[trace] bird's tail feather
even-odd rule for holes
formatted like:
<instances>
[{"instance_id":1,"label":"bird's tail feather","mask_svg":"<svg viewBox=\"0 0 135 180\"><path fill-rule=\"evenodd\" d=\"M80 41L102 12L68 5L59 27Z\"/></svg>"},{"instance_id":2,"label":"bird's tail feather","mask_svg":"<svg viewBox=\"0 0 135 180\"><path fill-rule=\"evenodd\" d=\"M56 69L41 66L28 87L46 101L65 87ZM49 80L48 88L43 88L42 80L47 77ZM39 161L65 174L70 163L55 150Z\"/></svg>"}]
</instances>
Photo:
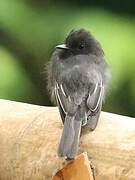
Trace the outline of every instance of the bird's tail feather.
<instances>
[{"instance_id":1,"label":"bird's tail feather","mask_svg":"<svg viewBox=\"0 0 135 180\"><path fill-rule=\"evenodd\" d=\"M67 115L65 119L63 132L62 135L61 140L59 145L58 154L61 157L66 157L70 159L73 159L75 157L78 150L79 141L81 128L82 122L82 121L75 120L75 116L73 116Z\"/></svg>"}]
</instances>

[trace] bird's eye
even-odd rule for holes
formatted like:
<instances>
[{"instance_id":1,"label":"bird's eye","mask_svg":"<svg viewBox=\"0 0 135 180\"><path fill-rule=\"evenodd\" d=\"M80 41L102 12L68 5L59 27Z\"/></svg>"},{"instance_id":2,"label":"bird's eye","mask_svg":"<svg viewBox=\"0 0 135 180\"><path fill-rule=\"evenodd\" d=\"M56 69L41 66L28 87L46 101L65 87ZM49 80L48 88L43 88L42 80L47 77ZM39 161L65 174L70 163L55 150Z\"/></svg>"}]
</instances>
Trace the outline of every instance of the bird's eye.
<instances>
[{"instance_id":1,"label":"bird's eye","mask_svg":"<svg viewBox=\"0 0 135 180\"><path fill-rule=\"evenodd\" d=\"M79 49L83 49L84 48L84 44L80 44L79 47Z\"/></svg>"}]
</instances>

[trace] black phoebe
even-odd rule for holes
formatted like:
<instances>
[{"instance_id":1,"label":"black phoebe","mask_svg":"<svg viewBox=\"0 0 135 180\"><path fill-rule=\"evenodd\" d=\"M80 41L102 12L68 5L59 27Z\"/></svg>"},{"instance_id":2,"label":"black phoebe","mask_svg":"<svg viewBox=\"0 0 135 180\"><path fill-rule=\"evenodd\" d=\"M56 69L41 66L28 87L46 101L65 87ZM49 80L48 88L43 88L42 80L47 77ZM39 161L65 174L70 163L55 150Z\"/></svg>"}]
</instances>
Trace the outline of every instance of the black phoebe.
<instances>
[{"instance_id":1,"label":"black phoebe","mask_svg":"<svg viewBox=\"0 0 135 180\"><path fill-rule=\"evenodd\" d=\"M109 73L107 64L104 58L104 53L98 41L87 31L83 29L78 30L72 30L66 39L64 44L56 46L56 50L53 54L48 66L47 65L48 79L48 87L51 93L53 100L56 99L59 109L60 114L64 125L63 131L58 151L58 155L61 157L65 157L69 159L74 159L77 153L78 149L79 139L81 130L81 126L88 125L91 131L95 129L98 121L104 97L109 78Z\"/></svg>"}]
</instances>

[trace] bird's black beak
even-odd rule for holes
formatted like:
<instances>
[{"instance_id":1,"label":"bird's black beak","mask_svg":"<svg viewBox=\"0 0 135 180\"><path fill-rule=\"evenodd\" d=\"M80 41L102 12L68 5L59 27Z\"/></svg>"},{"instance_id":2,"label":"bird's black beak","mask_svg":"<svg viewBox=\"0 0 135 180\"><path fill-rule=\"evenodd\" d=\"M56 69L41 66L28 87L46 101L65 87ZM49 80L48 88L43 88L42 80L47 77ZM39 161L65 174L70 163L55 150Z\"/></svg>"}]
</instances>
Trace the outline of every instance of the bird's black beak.
<instances>
[{"instance_id":1,"label":"bird's black beak","mask_svg":"<svg viewBox=\"0 0 135 180\"><path fill-rule=\"evenodd\" d=\"M61 49L68 49L66 50L70 49L65 45L67 44L60 44L62 45L57 45L56 48Z\"/></svg>"}]
</instances>

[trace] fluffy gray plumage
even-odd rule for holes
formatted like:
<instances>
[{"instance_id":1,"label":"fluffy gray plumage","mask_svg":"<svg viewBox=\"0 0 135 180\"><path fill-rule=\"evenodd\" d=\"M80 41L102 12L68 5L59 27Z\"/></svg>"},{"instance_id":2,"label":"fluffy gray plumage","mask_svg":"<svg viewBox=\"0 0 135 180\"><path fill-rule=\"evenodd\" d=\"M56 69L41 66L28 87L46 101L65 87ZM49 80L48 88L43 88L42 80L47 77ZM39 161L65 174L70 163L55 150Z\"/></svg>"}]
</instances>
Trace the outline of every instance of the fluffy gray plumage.
<instances>
[{"instance_id":1,"label":"fluffy gray plumage","mask_svg":"<svg viewBox=\"0 0 135 180\"><path fill-rule=\"evenodd\" d=\"M89 125L90 130L95 130L99 117L103 101L109 78L109 73L106 61L104 59L104 53L98 41L87 31L83 29L71 31L65 41L65 44L56 46L56 49L52 56L48 66L47 65L48 79L48 87L50 91L53 102L56 100L58 105L60 114L64 125L64 127L58 151L58 156L73 159L77 154L79 141L81 130L81 126Z\"/></svg>"}]
</instances>

